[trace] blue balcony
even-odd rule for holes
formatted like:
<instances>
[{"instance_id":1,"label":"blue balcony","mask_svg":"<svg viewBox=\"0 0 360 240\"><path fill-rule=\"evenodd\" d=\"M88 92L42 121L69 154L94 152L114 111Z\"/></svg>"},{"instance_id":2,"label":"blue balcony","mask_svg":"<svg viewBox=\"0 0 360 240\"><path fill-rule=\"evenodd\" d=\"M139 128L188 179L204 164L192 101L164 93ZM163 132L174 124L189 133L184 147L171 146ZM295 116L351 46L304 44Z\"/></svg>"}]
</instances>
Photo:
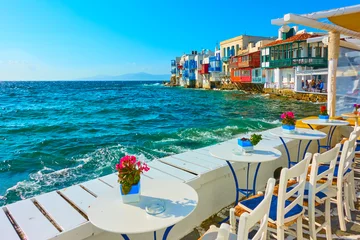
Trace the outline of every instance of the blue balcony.
<instances>
[{"instance_id":1,"label":"blue balcony","mask_svg":"<svg viewBox=\"0 0 360 240\"><path fill-rule=\"evenodd\" d=\"M196 69L197 67L197 62L194 60L190 60L189 63L189 69Z\"/></svg>"},{"instance_id":2,"label":"blue balcony","mask_svg":"<svg viewBox=\"0 0 360 240\"><path fill-rule=\"evenodd\" d=\"M183 70L183 75L182 76L186 78L189 77L189 72L185 70L184 72Z\"/></svg>"},{"instance_id":3,"label":"blue balcony","mask_svg":"<svg viewBox=\"0 0 360 240\"><path fill-rule=\"evenodd\" d=\"M171 70L171 74L176 74L176 68L172 69Z\"/></svg>"},{"instance_id":4,"label":"blue balcony","mask_svg":"<svg viewBox=\"0 0 360 240\"><path fill-rule=\"evenodd\" d=\"M188 69L189 67L189 61L185 61L184 66L185 69Z\"/></svg>"},{"instance_id":5,"label":"blue balcony","mask_svg":"<svg viewBox=\"0 0 360 240\"><path fill-rule=\"evenodd\" d=\"M172 67L176 66L176 61L175 60L171 60L171 65Z\"/></svg>"}]
</instances>

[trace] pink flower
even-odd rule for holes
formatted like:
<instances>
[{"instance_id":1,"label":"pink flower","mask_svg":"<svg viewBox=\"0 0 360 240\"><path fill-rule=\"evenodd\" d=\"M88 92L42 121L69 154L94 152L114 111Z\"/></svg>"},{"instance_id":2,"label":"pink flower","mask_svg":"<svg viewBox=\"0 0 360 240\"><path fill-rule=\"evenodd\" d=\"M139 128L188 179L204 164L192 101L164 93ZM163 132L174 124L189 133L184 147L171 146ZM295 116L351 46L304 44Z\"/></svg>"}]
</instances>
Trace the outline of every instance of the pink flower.
<instances>
[{"instance_id":1,"label":"pink flower","mask_svg":"<svg viewBox=\"0 0 360 240\"><path fill-rule=\"evenodd\" d=\"M116 170L120 170L123 169L123 165L120 163L118 164L116 164Z\"/></svg>"},{"instance_id":2,"label":"pink flower","mask_svg":"<svg viewBox=\"0 0 360 240\"><path fill-rule=\"evenodd\" d=\"M134 156L130 156L129 160L130 158L130 164L133 165L136 163L136 157Z\"/></svg>"},{"instance_id":3,"label":"pink flower","mask_svg":"<svg viewBox=\"0 0 360 240\"><path fill-rule=\"evenodd\" d=\"M285 119L286 118L286 114L284 113L282 114L281 115L281 119Z\"/></svg>"},{"instance_id":4,"label":"pink flower","mask_svg":"<svg viewBox=\"0 0 360 240\"><path fill-rule=\"evenodd\" d=\"M294 118L295 117L293 112L287 112L287 116L290 118Z\"/></svg>"}]
</instances>

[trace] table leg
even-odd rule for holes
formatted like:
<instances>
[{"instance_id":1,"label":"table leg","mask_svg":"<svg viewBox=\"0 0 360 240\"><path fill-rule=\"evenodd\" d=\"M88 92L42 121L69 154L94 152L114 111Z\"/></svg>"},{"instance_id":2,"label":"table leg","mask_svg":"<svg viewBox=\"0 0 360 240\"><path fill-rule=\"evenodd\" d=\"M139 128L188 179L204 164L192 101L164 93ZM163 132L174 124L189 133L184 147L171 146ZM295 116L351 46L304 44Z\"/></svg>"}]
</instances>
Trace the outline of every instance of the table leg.
<instances>
[{"instance_id":1,"label":"table leg","mask_svg":"<svg viewBox=\"0 0 360 240\"><path fill-rule=\"evenodd\" d=\"M239 200L239 186L238 181L234 168L232 166L230 161L226 161L232 173L234 179L236 191L235 203L235 207L236 206Z\"/></svg>"},{"instance_id":2,"label":"table leg","mask_svg":"<svg viewBox=\"0 0 360 240\"><path fill-rule=\"evenodd\" d=\"M258 163L254 176L253 185L253 195L257 194L255 193L256 189L256 184L257 176L261 163Z\"/></svg>"},{"instance_id":3,"label":"table leg","mask_svg":"<svg viewBox=\"0 0 360 240\"><path fill-rule=\"evenodd\" d=\"M306 153L312 141L313 140L309 140L308 144L307 144L305 149L304 152L303 158L305 158ZM318 146L318 150L319 152L319 148ZM318 142L318 144L319 144L319 143Z\"/></svg>"},{"instance_id":4,"label":"table leg","mask_svg":"<svg viewBox=\"0 0 360 240\"><path fill-rule=\"evenodd\" d=\"M301 147L302 140L299 140L298 151L297 158L297 162L299 162L300 151Z\"/></svg>"},{"instance_id":5,"label":"table leg","mask_svg":"<svg viewBox=\"0 0 360 240\"><path fill-rule=\"evenodd\" d=\"M334 126L330 136L328 146L328 150L330 150L332 145L332 141L333 135L335 131L335 130L337 127L338 126Z\"/></svg>"},{"instance_id":6,"label":"table leg","mask_svg":"<svg viewBox=\"0 0 360 240\"><path fill-rule=\"evenodd\" d=\"M169 227L165 230L162 240L166 240L168 236L168 235L174 226L175 225L173 225ZM156 240L156 239L157 238L153 239Z\"/></svg>"},{"instance_id":7,"label":"table leg","mask_svg":"<svg viewBox=\"0 0 360 240\"><path fill-rule=\"evenodd\" d=\"M285 142L282 137L279 137L281 141L283 144L284 148L285 148L288 160L288 168L292 167L291 166L291 162L292 164L289 151Z\"/></svg>"},{"instance_id":8,"label":"table leg","mask_svg":"<svg viewBox=\"0 0 360 240\"><path fill-rule=\"evenodd\" d=\"M246 197L248 197L250 192L248 187L249 173L250 163L248 163L247 173L246 180L246 189L240 189L239 186L238 180L234 169L230 161L226 161L230 169L233 176L234 182L235 182L236 194L234 206L235 206L238 204L239 200L239 192L243 193ZM228 217L226 218L220 222L218 223L220 224L225 222L230 218ZM257 169L258 171L258 168ZM257 173L256 174L257 176ZM254 193L254 190L253 191Z\"/></svg>"},{"instance_id":9,"label":"table leg","mask_svg":"<svg viewBox=\"0 0 360 240\"><path fill-rule=\"evenodd\" d=\"M320 140L317 140L318 146L318 153L320 153L320 147L321 149ZM311 128L310 129L314 130L312 126L309 124L307 125ZM308 147L311 142L311 140L308 144L307 148L305 149L307 150ZM305 150L304 157L306 152Z\"/></svg>"},{"instance_id":10,"label":"table leg","mask_svg":"<svg viewBox=\"0 0 360 240\"><path fill-rule=\"evenodd\" d=\"M121 234L121 236L122 236L124 240L130 240L130 238L125 234Z\"/></svg>"}]
</instances>

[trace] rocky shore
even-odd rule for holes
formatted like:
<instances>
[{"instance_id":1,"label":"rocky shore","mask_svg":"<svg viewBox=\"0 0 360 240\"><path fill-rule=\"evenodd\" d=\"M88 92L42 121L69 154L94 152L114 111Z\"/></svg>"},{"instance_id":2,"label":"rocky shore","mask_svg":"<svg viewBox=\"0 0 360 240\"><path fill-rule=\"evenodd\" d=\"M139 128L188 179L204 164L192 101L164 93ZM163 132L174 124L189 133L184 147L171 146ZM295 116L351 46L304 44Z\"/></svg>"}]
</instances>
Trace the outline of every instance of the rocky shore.
<instances>
[{"instance_id":1,"label":"rocky shore","mask_svg":"<svg viewBox=\"0 0 360 240\"><path fill-rule=\"evenodd\" d=\"M271 98L286 100L294 100L312 102L327 102L327 94L325 93L296 92L291 89L282 89L264 88L264 84L244 83L222 83L224 84L219 83L211 89L212 88L203 88L210 90L236 90L244 92L250 94L264 94ZM174 87L179 86L172 82L164 82L164 86ZM198 88L197 86L187 88Z\"/></svg>"}]
</instances>

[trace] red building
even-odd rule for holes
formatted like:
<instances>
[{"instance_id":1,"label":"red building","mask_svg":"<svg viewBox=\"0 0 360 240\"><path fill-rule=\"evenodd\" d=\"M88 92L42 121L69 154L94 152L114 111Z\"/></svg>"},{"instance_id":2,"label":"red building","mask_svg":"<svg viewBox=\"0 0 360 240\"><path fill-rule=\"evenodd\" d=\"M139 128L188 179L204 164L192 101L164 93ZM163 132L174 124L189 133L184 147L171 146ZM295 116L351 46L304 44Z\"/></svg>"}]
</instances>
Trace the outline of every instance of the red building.
<instances>
[{"instance_id":1,"label":"red building","mask_svg":"<svg viewBox=\"0 0 360 240\"><path fill-rule=\"evenodd\" d=\"M257 52L248 53L233 57L230 61L229 66L231 70L231 81L233 82L250 83L252 82L252 69L260 67L260 51L255 51Z\"/></svg>"}]
</instances>

